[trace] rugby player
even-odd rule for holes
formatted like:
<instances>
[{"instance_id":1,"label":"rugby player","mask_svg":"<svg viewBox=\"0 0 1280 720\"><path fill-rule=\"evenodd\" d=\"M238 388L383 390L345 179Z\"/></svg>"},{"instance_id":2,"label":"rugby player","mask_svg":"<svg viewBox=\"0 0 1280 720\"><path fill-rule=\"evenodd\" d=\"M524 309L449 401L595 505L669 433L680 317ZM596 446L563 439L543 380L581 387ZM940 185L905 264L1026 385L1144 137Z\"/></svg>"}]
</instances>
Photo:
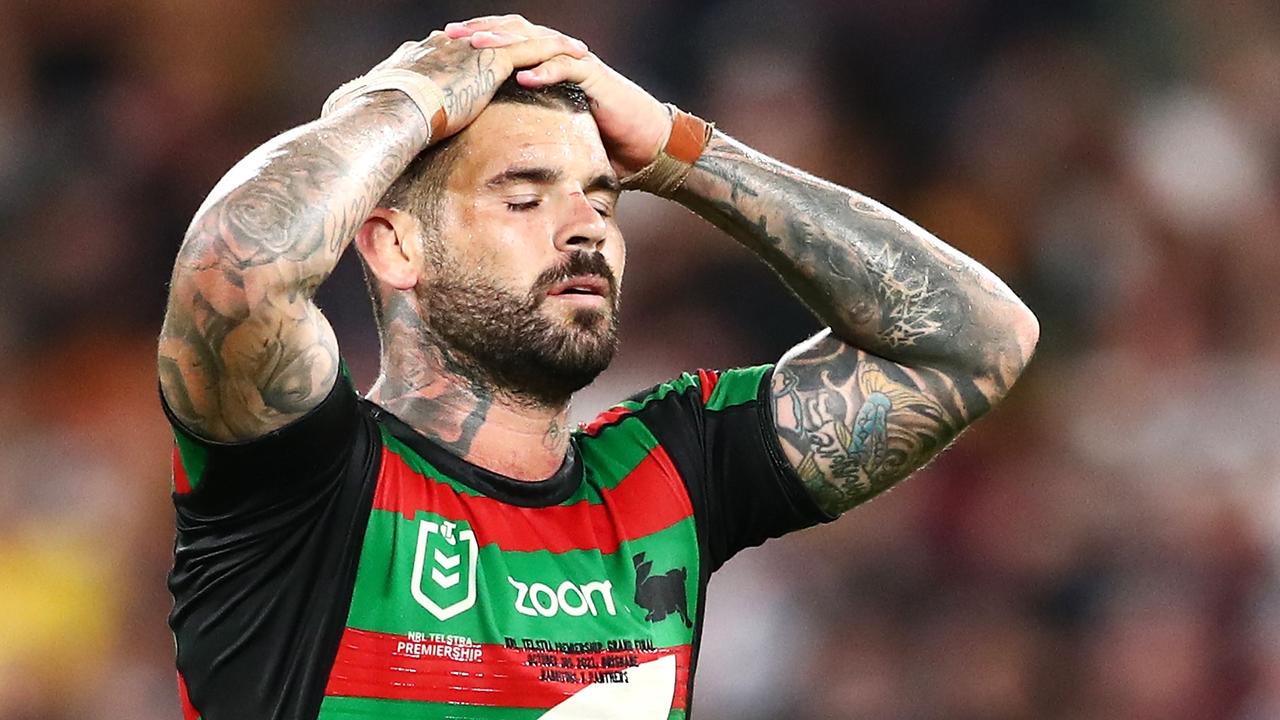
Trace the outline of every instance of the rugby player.
<instances>
[{"instance_id":1,"label":"rugby player","mask_svg":"<svg viewBox=\"0 0 1280 720\"><path fill-rule=\"evenodd\" d=\"M334 92L319 118L270 140L231 168L199 209L178 253L159 350L161 395L176 436L174 475L177 535L171 585L180 689L187 720L335 720L379 718L680 718L688 714L708 578L738 551L795 530L832 520L918 469L1006 394L1032 355L1039 329L1033 314L989 271L881 204L755 152L692 115L662 103L607 66L578 41L515 15L459 22L402 47L367 74ZM828 327L768 366L688 373L622 402L582 428L565 429L570 397L605 369L613 355L626 253L615 211L623 188L649 192L682 204L758 254ZM357 395L313 294L353 242L366 272L381 340L381 374L365 398Z\"/></svg>"}]
</instances>

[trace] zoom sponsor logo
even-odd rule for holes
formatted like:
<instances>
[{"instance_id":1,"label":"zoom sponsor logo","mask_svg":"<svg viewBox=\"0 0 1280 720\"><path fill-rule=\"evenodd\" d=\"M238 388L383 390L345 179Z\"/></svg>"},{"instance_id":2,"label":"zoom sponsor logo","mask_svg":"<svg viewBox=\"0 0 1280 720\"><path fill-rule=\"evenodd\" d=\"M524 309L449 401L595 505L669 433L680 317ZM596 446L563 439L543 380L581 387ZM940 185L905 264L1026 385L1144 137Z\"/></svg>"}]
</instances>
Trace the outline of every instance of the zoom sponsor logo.
<instances>
[{"instance_id":1,"label":"zoom sponsor logo","mask_svg":"<svg viewBox=\"0 0 1280 720\"><path fill-rule=\"evenodd\" d=\"M552 617L562 612L571 616L578 617L589 614L596 617L602 612L612 615L617 615L610 581L598 581L580 585L567 580L555 588L542 583L527 584L508 576L508 581L516 589L515 608L519 613L530 616Z\"/></svg>"}]
</instances>

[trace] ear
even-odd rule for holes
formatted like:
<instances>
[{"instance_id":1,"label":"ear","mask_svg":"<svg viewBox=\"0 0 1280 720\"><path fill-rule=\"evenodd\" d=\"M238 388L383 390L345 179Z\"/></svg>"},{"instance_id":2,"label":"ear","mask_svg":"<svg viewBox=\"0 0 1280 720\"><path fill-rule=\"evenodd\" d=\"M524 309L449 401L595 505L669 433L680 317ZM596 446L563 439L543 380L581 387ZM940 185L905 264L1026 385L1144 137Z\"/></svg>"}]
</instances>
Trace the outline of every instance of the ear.
<instances>
[{"instance_id":1,"label":"ear","mask_svg":"<svg viewBox=\"0 0 1280 720\"><path fill-rule=\"evenodd\" d=\"M415 287L420 278L422 263L419 235L421 227L416 218L409 214L393 208L375 208L356 233L355 240L358 249L371 271L379 280L399 290L407 290Z\"/></svg>"}]
</instances>

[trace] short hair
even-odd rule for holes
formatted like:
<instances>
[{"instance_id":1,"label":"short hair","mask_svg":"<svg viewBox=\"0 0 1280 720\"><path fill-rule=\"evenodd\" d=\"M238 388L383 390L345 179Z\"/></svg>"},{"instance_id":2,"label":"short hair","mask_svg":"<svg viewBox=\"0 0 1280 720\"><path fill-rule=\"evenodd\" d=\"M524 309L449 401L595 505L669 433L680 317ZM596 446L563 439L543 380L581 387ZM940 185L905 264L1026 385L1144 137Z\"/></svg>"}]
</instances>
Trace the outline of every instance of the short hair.
<instances>
[{"instance_id":1,"label":"short hair","mask_svg":"<svg viewBox=\"0 0 1280 720\"><path fill-rule=\"evenodd\" d=\"M438 220L439 205L449 177L461 153L461 132L429 147L417 155L378 201L378 207L392 207L414 215L426 229L434 229ZM519 104L578 113L590 113L590 102L585 92L577 83L562 82L530 89L518 84L513 74L498 87L488 104ZM375 277L361 256L361 263L372 303L375 320L380 330L383 325L383 313Z\"/></svg>"}]
</instances>

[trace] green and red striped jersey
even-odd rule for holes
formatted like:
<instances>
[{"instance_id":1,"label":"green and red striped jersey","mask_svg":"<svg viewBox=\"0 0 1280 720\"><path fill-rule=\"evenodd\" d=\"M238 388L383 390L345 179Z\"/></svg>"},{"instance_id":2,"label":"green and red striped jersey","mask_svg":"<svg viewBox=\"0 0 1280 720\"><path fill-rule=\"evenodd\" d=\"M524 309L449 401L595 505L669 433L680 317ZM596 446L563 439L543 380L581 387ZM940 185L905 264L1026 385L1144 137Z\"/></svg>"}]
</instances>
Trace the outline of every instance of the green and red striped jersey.
<instances>
[{"instance_id":1,"label":"green and red striped jersey","mask_svg":"<svg viewBox=\"0 0 1280 720\"><path fill-rule=\"evenodd\" d=\"M686 717L689 711L707 581L734 552L827 519L802 487L779 449L767 401L770 366L688 374L625 401L575 432L562 467L540 482L520 482L467 463L356 393L344 374L321 406L286 428L249 443L225 444L199 439L168 413L175 429L174 475L177 539L169 586L176 602L169 621L176 639L179 683L186 720L400 720L438 718L655 720Z\"/></svg>"}]
</instances>

